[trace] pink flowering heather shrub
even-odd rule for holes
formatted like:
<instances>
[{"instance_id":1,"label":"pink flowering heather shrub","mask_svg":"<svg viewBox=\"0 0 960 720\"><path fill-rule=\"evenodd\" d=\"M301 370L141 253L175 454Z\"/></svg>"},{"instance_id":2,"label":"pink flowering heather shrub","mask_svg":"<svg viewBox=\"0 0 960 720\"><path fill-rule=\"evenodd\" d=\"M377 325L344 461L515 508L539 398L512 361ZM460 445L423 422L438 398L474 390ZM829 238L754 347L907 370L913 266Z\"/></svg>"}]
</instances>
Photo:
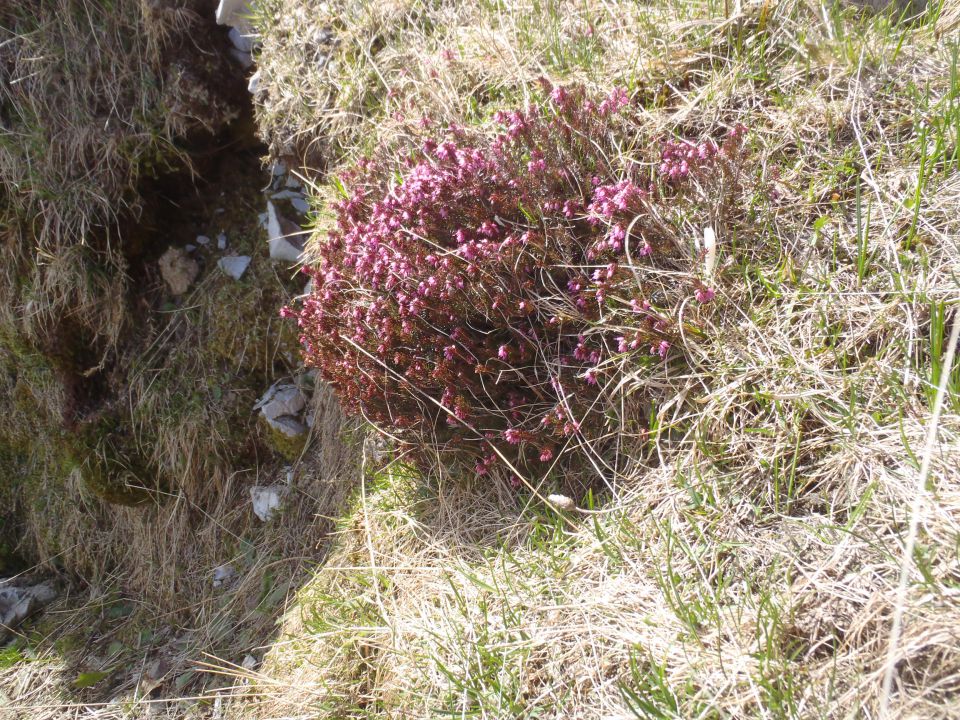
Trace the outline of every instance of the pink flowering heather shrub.
<instances>
[{"instance_id":1,"label":"pink flowering heather shrub","mask_svg":"<svg viewBox=\"0 0 960 720\"><path fill-rule=\"evenodd\" d=\"M548 468L583 441L595 441L609 431L600 395L607 384L615 384L624 366L669 361L678 342L677 309L687 298L701 304L712 301L715 292L696 277L701 263L683 224L715 216L722 192L736 177L742 153L742 128L731 130L722 142L653 144L635 160L626 160L622 145L643 139L623 89L595 102L580 90L556 87L541 106L495 114L495 129L449 128L446 134L393 157L366 158L342 178L346 196L336 204L337 224L320 248L318 263L305 270L314 280L312 293L287 314L298 319L305 358L337 392L345 405L417 449L456 453L482 475L505 459L521 472ZM420 122L420 132L429 132L431 122Z\"/></svg>"}]
</instances>

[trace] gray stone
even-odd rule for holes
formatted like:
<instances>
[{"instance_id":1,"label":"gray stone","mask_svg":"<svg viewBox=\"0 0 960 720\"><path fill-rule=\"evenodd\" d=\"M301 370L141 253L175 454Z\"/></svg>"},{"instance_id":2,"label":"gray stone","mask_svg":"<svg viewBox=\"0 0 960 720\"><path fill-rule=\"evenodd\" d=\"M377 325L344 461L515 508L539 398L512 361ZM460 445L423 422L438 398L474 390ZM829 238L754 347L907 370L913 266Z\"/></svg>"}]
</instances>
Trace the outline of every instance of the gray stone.
<instances>
[{"instance_id":1,"label":"gray stone","mask_svg":"<svg viewBox=\"0 0 960 720\"><path fill-rule=\"evenodd\" d=\"M224 250L227 246L227 236L221 232L217 237L217 246L219 250Z\"/></svg>"},{"instance_id":2,"label":"gray stone","mask_svg":"<svg viewBox=\"0 0 960 720\"><path fill-rule=\"evenodd\" d=\"M223 586L229 585L236 577L237 573L231 564L224 564L214 569L213 576L213 587L217 588Z\"/></svg>"},{"instance_id":3,"label":"gray stone","mask_svg":"<svg viewBox=\"0 0 960 720\"><path fill-rule=\"evenodd\" d=\"M292 438L301 436L308 432L308 427L302 422L296 418L288 415L272 418L266 418L266 421L271 427L287 436Z\"/></svg>"},{"instance_id":4,"label":"gray stone","mask_svg":"<svg viewBox=\"0 0 960 720\"><path fill-rule=\"evenodd\" d=\"M226 256L218 260L218 267L226 274L236 280L240 280L250 264L251 260L251 256Z\"/></svg>"},{"instance_id":5,"label":"gray stone","mask_svg":"<svg viewBox=\"0 0 960 720\"><path fill-rule=\"evenodd\" d=\"M211 241L209 237L204 235L198 235L196 238L196 244L203 246L207 246Z\"/></svg>"},{"instance_id":6,"label":"gray stone","mask_svg":"<svg viewBox=\"0 0 960 720\"><path fill-rule=\"evenodd\" d=\"M298 386L289 384L273 384L253 408L259 409L266 419L270 420L283 416L296 416L305 408L306 398Z\"/></svg>"},{"instance_id":7,"label":"gray stone","mask_svg":"<svg viewBox=\"0 0 960 720\"><path fill-rule=\"evenodd\" d=\"M302 197L296 197L291 199L291 205L299 212L303 214L307 213L310 209L310 205L306 199Z\"/></svg>"},{"instance_id":8,"label":"gray stone","mask_svg":"<svg viewBox=\"0 0 960 720\"><path fill-rule=\"evenodd\" d=\"M271 485L269 486L254 486L249 489L253 511L256 517L262 521L267 523L277 513L288 490L287 486L279 485Z\"/></svg>"},{"instance_id":9,"label":"gray stone","mask_svg":"<svg viewBox=\"0 0 960 720\"><path fill-rule=\"evenodd\" d=\"M251 53L241 51L232 47L228 49L230 55L243 69L247 69L253 66L254 62Z\"/></svg>"},{"instance_id":10,"label":"gray stone","mask_svg":"<svg viewBox=\"0 0 960 720\"><path fill-rule=\"evenodd\" d=\"M234 26L230 28L228 36L233 46L238 50L245 53L250 54L253 49L253 39L248 35L244 34L241 30Z\"/></svg>"},{"instance_id":11,"label":"gray stone","mask_svg":"<svg viewBox=\"0 0 960 720\"><path fill-rule=\"evenodd\" d=\"M18 626L25 620L56 598L57 593L50 585L43 583L30 586L26 585L16 585L10 580L0 581L0 640L5 639L8 632Z\"/></svg>"}]
</instances>

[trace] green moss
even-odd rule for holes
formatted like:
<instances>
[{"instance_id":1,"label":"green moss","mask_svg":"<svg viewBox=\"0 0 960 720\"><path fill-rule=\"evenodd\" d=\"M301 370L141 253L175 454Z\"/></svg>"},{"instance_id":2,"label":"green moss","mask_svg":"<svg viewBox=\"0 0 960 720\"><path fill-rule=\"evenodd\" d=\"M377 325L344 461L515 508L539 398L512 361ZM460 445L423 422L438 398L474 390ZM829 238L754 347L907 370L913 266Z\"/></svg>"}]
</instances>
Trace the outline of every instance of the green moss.
<instances>
[{"instance_id":1,"label":"green moss","mask_svg":"<svg viewBox=\"0 0 960 720\"><path fill-rule=\"evenodd\" d=\"M77 436L66 443L68 450L64 459L66 467L72 466L78 468L85 486L95 495L108 503L129 506L135 506L158 501L163 485L155 469L151 468L134 447L132 439L125 437L119 430L119 424L114 418L106 418L85 427Z\"/></svg>"},{"instance_id":2,"label":"green moss","mask_svg":"<svg viewBox=\"0 0 960 720\"><path fill-rule=\"evenodd\" d=\"M309 433L304 433L297 436L291 436L273 427L267 423L265 419L261 416L259 419L260 426L264 429L265 441L268 447L280 455L288 460L293 461L297 460L301 455L305 447Z\"/></svg>"}]
</instances>

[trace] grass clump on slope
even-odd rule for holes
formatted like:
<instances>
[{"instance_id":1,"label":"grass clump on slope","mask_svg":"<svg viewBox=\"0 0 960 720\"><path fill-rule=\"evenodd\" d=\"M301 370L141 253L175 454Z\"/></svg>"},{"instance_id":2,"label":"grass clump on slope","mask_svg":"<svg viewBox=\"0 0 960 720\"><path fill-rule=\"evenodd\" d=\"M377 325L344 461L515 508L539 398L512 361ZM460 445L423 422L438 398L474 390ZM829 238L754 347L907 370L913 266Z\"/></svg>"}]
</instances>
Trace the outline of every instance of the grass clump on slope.
<instances>
[{"instance_id":1,"label":"grass clump on slope","mask_svg":"<svg viewBox=\"0 0 960 720\"><path fill-rule=\"evenodd\" d=\"M258 712L266 717L307 703L320 717L383 717L441 712L489 717L847 717L852 708L874 718L882 706L898 716L937 717L957 714L959 607L953 597L960 509L958 369L952 368L919 513L919 551L904 559L904 543L949 330L957 316L958 104L957 41L948 31L955 9L943 4L906 23L837 6L823 12L799 1L749 6L728 14L719 3L681 3L644 7L619 2L595 8L574 3L344 4L338 49L320 73L304 72L303 94L285 57L268 57L263 117L269 122L273 92L303 100L314 82L337 99L331 104L288 113L277 133L290 139L321 137L316 128L333 128L330 162L347 166L371 147L391 145L423 114L468 126L530 93L538 76L631 89L650 136L707 137L738 121L751 128L750 149L773 185L747 199L747 207L768 208L747 231L717 224L716 296L697 336L687 338L683 371L628 375L616 390L627 398L655 382L662 399L643 408L647 436L624 440L621 477L597 462L601 498L574 497L581 510L563 515L539 507L555 479L517 492L490 483L473 487L441 464L423 481L393 478L366 490L340 539L339 559L317 568L315 593L305 592L287 620L291 641L272 650ZM891 617L899 605L907 610L891 656ZM897 587L904 562L908 572L905 598Z\"/></svg>"}]
</instances>

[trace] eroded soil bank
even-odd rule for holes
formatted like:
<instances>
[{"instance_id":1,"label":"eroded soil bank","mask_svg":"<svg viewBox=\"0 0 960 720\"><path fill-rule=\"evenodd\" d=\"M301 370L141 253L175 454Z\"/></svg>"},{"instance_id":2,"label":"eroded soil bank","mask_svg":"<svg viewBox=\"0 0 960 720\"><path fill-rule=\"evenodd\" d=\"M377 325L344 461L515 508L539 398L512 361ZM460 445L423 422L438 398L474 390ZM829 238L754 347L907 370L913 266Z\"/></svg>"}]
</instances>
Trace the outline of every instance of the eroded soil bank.
<instances>
[{"instance_id":1,"label":"eroded soil bank","mask_svg":"<svg viewBox=\"0 0 960 720\"><path fill-rule=\"evenodd\" d=\"M194 120L171 134L165 152L150 164L140 156L136 184L113 199L116 212L89 216L86 231L76 237L52 232L44 218L67 207L66 200L15 204L6 185L0 325L0 455L5 475L0 481L0 574L12 586L48 585L57 595L32 606L0 654L0 668L15 668L0 677L0 717L36 717L23 692L91 706L136 698L189 697L233 682L201 670L203 661L254 667L289 593L295 591L305 559L314 555L348 489L338 478L354 460L339 444L340 416L330 397L314 397L312 378L299 369L295 329L279 319L279 308L304 289L295 256L271 257L270 221L296 232L308 208L299 182L285 167L270 163L256 132L247 84L252 69L239 62L227 28L215 25L213 2L158 2L145 7L140 29L170 32L156 56L156 73L176 113ZM2 17L15 42L57 22L37 3ZM25 114L13 86L22 58L11 52L4 56L4 123ZM270 389L293 401L269 418L257 402ZM251 500L276 498L266 513ZM318 435L326 441L322 450L309 441ZM76 12L81 8L65 1L61 10ZM7 164L18 156L8 147Z\"/></svg>"}]
</instances>

